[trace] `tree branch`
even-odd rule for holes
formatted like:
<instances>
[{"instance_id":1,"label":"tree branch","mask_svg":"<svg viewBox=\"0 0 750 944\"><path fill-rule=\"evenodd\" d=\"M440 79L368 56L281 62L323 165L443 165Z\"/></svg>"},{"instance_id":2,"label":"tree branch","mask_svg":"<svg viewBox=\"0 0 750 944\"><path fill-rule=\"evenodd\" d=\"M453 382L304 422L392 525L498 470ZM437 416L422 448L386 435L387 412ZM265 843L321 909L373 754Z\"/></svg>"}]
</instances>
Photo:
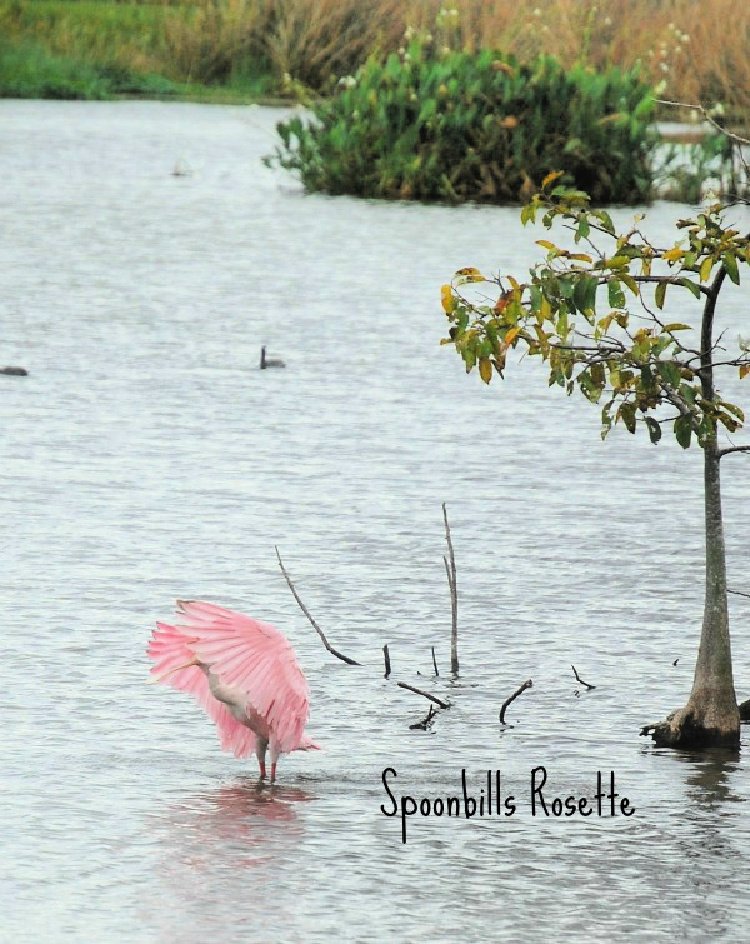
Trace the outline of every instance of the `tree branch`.
<instances>
[{"instance_id":1,"label":"tree branch","mask_svg":"<svg viewBox=\"0 0 750 944\"><path fill-rule=\"evenodd\" d=\"M723 127L715 120L704 106L673 101L656 99L656 103L664 105L682 108L696 111L700 113L706 121L722 134L736 143L742 145L750 145L750 140L742 137L730 131Z\"/></svg>"},{"instance_id":2,"label":"tree branch","mask_svg":"<svg viewBox=\"0 0 750 944\"><path fill-rule=\"evenodd\" d=\"M720 459L724 456L732 453L745 452L750 452L750 444L746 445L734 446L716 450L716 454Z\"/></svg>"},{"instance_id":3,"label":"tree branch","mask_svg":"<svg viewBox=\"0 0 750 944\"><path fill-rule=\"evenodd\" d=\"M360 665L353 659L344 655L331 646L322 630L314 619L301 599L289 575L286 570L282 560L277 546L275 546L276 555L283 575L294 597L302 611L317 633L327 651L333 655L338 659L349 665Z\"/></svg>"},{"instance_id":4,"label":"tree branch","mask_svg":"<svg viewBox=\"0 0 750 944\"><path fill-rule=\"evenodd\" d=\"M670 276L648 275L633 275L632 278L637 283L664 283L684 287L683 282L688 276ZM709 296L711 291L710 287L697 283L697 286L702 294Z\"/></svg>"}]
</instances>

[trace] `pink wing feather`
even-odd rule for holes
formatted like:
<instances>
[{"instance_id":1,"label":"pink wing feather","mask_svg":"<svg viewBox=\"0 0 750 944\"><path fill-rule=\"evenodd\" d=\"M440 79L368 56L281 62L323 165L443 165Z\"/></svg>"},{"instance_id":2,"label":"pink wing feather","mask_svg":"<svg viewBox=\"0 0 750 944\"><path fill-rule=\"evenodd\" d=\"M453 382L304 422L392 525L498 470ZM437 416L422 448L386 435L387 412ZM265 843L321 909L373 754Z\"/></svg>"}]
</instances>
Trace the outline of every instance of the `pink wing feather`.
<instances>
[{"instance_id":1,"label":"pink wing feather","mask_svg":"<svg viewBox=\"0 0 750 944\"><path fill-rule=\"evenodd\" d=\"M212 696L205 673L197 666L181 667L195 659L206 665L222 684L244 692L252 709L266 722L279 752L285 753L309 743L303 733L309 714L309 689L291 646L282 633L269 624L212 604L195 601L178 601L178 612L187 619L184 625L157 624L147 652L156 662L151 672L158 677L170 672L163 680L175 688L193 694L217 725L223 748L243 757L255 751L255 737L252 731L237 721L223 704Z\"/></svg>"}]
</instances>

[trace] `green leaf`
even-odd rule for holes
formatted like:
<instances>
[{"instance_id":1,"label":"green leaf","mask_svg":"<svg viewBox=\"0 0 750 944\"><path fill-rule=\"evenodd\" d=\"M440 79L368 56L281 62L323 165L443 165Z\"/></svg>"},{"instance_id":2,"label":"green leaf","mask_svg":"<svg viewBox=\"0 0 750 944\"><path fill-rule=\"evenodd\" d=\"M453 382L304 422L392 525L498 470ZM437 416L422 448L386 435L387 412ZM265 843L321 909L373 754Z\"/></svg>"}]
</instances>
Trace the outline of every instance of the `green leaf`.
<instances>
[{"instance_id":1,"label":"green leaf","mask_svg":"<svg viewBox=\"0 0 750 944\"><path fill-rule=\"evenodd\" d=\"M593 310L595 306L595 296L597 283L596 279L589 276L581 276L576 281L573 293L573 301L577 310L583 313L587 310Z\"/></svg>"},{"instance_id":2,"label":"green leaf","mask_svg":"<svg viewBox=\"0 0 750 944\"><path fill-rule=\"evenodd\" d=\"M609 303L612 308L621 309L625 307L626 303L625 295L621 286L619 280L613 279L608 284L608 293Z\"/></svg>"},{"instance_id":3,"label":"green leaf","mask_svg":"<svg viewBox=\"0 0 750 944\"><path fill-rule=\"evenodd\" d=\"M639 294L639 290L637 284L635 280L632 276L624 272L619 274L622 281L629 289L633 295L637 297Z\"/></svg>"},{"instance_id":4,"label":"green leaf","mask_svg":"<svg viewBox=\"0 0 750 944\"><path fill-rule=\"evenodd\" d=\"M542 299L542 294L540 286L535 281L530 288L530 302L532 311L536 312L540 310Z\"/></svg>"},{"instance_id":5,"label":"green leaf","mask_svg":"<svg viewBox=\"0 0 750 944\"><path fill-rule=\"evenodd\" d=\"M656 366L660 375L667 384L674 388L679 388L682 379L680 373L679 369L675 363L671 361L658 361Z\"/></svg>"},{"instance_id":6,"label":"green leaf","mask_svg":"<svg viewBox=\"0 0 750 944\"><path fill-rule=\"evenodd\" d=\"M649 433L650 441L654 444L658 443L662 435L661 425L652 417L645 417L645 422Z\"/></svg>"},{"instance_id":7,"label":"green leaf","mask_svg":"<svg viewBox=\"0 0 750 944\"><path fill-rule=\"evenodd\" d=\"M686 278L680 280L680 284L689 290L690 290L696 299L700 299L701 291L699 285Z\"/></svg>"},{"instance_id":8,"label":"green leaf","mask_svg":"<svg viewBox=\"0 0 750 944\"><path fill-rule=\"evenodd\" d=\"M596 217L600 222L604 230L611 235L615 235L615 227L609 214L603 210L593 211L592 215Z\"/></svg>"},{"instance_id":9,"label":"green leaf","mask_svg":"<svg viewBox=\"0 0 750 944\"><path fill-rule=\"evenodd\" d=\"M656 286L655 295L655 301L656 305L660 310L664 308L667 284L666 282L661 282Z\"/></svg>"},{"instance_id":10,"label":"green leaf","mask_svg":"<svg viewBox=\"0 0 750 944\"><path fill-rule=\"evenodd\" d=\"M678 442L683 449L689 448L691 440L692 430L692 423L689 415L682 415L674 421L674 434Z\"/></svg>"},{"instance_id":11,"label":"green leaf","mask_svg":"<svg viewBox=\"0 0 750 944\"><path fill-rule=\"evenodd\" d=\"M618 414L623 421L628 431L632 434L636 432L635 404L631 402L623 402L618 410Z\"/></svg>"},{"instance_id":12,"label":"green leaf","mask_svg":"<svg viewBox=\"0 0 750 944\"><path fill-rule=\"evenodd\" d=\"M745 417L744 411L739 406L722 400L719 405L720 405L721 409L737 417L740 421L744 423Z\"/></svg>"},{"instance_id":13,"label":"green leaf","mask_svg":"<svg viewBox=\"0 0 750 944\"><path fill-rule=\"evenodd\" d=\"M722 258L723 265L732 282L738 285L740 284L740 278L736 258L732 253L726 252Z\"/></svg>"}]
</instances>

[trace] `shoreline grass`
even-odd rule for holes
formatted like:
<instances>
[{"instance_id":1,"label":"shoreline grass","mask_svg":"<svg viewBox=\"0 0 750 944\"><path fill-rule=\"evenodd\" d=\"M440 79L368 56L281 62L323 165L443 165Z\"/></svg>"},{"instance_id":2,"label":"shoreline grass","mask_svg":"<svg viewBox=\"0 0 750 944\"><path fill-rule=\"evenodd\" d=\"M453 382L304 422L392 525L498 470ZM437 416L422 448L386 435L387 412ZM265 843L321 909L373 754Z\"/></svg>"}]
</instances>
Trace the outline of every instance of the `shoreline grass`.
<instances>
[{"instance_id":1,"label":"shoreline grass","mask_svg":"<svg viewBox=\"0 0 750 944\"><path fill-rule=\"evenodd\" d=\"M290 99L299 91L328 95L340 78L354 73L370 54L383 55L403 46L405 30L432 34L436 45L465 53L491 48L527 61L541 54L553 54L567 69L577 64L600 72L615 65L627 70L638 64L645 78L665 97L686 102L721 103L730 114L745 121L750 113L750 6L727 0L668 0L535 0L534 6L510 0L455 0L445 5L439 0L293 0L174 0L167 2L96 0L0 0L0 96L22 93L24 97L113 96L177 97L203 101Z\"/></svg>"}]
</instances>

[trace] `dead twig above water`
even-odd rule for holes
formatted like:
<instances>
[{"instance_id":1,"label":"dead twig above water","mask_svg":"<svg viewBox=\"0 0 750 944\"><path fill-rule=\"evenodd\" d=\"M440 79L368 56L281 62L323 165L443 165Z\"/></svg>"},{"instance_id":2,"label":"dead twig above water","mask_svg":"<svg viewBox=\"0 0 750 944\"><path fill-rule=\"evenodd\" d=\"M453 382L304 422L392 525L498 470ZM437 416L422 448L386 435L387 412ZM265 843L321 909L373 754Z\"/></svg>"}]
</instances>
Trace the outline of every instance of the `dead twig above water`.
<instances>
[{"instance_id":1,"label":"dead twig above water","mask_svg":"<svg viewBox=\"0 0 750 944\"><path fill-rule=\"evenodd\" d=\"M386 643L383 648L385 667L385 672L384 677L387 681L391 673L391 665L389 652L389 648Z\"/></svg>"},{"instance_id":2,"label":"dead twig above water","mask_svg":"<svg viewBox=\"0 0 750 944\"><path fill-rule=\"evenodd\" d=\"M501 724L505 724L505 714L509 705L526 690L532 688L533 683L531 679L528 679L505 701L501 707L499 718Z\"/></svg>"},{"instance_id":3,"label":"dead twig above water","mask_svg":"<svg viewBox=\"0 0 750 944\"><path fill-rule=\"evenodd\" d=\"M338 659L349 665L360 665L357 661L341 653L332 646L328 641L323 631L312 616L300 597L282 561L278 547L275 546L276 555L283 575L295 599L306 617L317 633L327 651L333 655Z\"/></svg>"},{"instance_id":4,"label":"dead twig above water","mask_svg":"<svg viewBox=\"0 0 750 944\"><path fill-rule=\"evenodd\" d=\"M423 696L443 709L447 709L450 708L450 703L442 700L438 697L404 682L399 681L395 684L401 688Z\"/></svg>"},{"instance_id":5,"label":"dead twig above water","mask_svg":"<svg viewBox=\"0 0 750 944\"><path fill-rule=\"evenodd\" d=\"M577 681L587 689L592 690L596 688L596 686L588 683L583 680L579 675L574 665L571 665L572 670Z\"/></svg>"},{"instance_id":6,"label":"dead twig above water","mask_svg":"<svg viewBox=\"0 0 750 944\"><path fill-rule=\"evenodd\" d=\"M449 522L445 502L442 506L445 527L446 540L448 548L448 555L443 558L450 591L451 603L451 673L455 676L459 671L459 663L457 649L457 609L458 605L457 592L456 566Z\"/></svg>"},{"instance_id":7,"label":"dead twig above water","mask_svg":"<svg viewBox=\"0 0 750 944\"><path fill-rule=\"evenodd\" d=\"M437 712L431 703L429 707L428 715L421 721L409 725L410 730L427 730L432 726L434 717L437 715Z\"/></svg>"}]
</instances>

